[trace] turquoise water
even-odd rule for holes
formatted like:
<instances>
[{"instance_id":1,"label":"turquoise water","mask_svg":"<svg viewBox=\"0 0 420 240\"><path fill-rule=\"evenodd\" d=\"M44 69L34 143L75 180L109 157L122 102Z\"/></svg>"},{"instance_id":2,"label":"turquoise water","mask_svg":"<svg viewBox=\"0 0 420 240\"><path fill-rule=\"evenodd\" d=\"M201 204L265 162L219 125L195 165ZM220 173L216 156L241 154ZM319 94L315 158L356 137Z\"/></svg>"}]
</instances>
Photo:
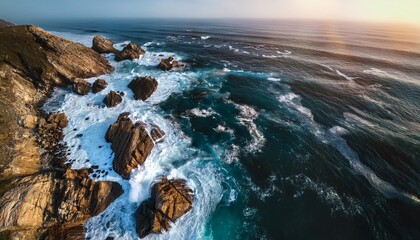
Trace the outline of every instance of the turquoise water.
<instances>
[{"instance_id":1,"label":"turquoise water","mask_svg":"<svg viewBox=\"0 0 420 240\"><path fill-rule=\"evenodd\" d=\"M88 223L88 238L97 239L108 236L129 239L135 238L133 213L140 202L150 196L149 189L153 181L162 176L185 177L196 194L194 209L177 222L170 232L148 238L177 239L418 239L420 235L420 184L420 31L409 27L391 28L387 26L320 22L258 21L104 20L93 21L38 23L46 29L89 46L94 35L101 34L119 44L132 40L147 49L148 54L138 61L116 63L109 57L117 72L104 77L110 84L109 89L125 91L126 97L121 105L114 109L100 108L105 93L78 97L68 89L58 90L46 109L66 111L71 121L65 140L70 147L70 157L75 168L96 164L108 173L97 178L118 181L123 185L126 193L103 213ZM122 180L111 168L112 152L103 138L106 129L123 111L131 111L133 119L158 124L168 133L164 143L158 145L144 167L134 172L129 181ZM127 85L134 76L151 75L159 80L158 92L146 103L134 101ZM187 68L177 71L163 72L155 67L162 57L173 56L187 63ZM80 133L84 134L82 138L74 137ZM97 145L106 146L98 151Z\"/></svg>"}]
</instances>

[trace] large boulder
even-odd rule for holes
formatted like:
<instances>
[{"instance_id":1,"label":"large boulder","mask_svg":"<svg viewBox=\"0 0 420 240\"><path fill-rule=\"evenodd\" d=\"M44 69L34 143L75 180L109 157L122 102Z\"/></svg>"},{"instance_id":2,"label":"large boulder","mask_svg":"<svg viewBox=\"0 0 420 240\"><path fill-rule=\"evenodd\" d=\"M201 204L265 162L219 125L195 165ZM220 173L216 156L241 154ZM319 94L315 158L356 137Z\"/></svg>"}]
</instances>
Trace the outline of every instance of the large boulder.
<instances>
[{"instance_id":1,"label":"large boulder","mask_svg":"<svg viewBox=\"0 0 420 240\"><path fill-rule=\"evenodd\" d=\"M116 53L115 60L117 62L125 60L131 60L138 59L141 55L145 54L145 51L136 44L135 43L131 43L126 46L125 46L121 52Z\"/></svg>"},{"instance_id":2,"label":"large boulder","mask_svg":"<svg viewBox=\"0 0 420 240\"><path fill-rule=\"evenodd\" d=\"M153 141L142 122L133 123L129 117L129 113L122 113L116 122L109 127L106 133L106 141L112 143L111 147L115 154L113 162L113 167L116 172L120 174L123 178L128 179L132 170L143 164L146 159L149 155L154 145Z\"/></svg>"},{"instance_id":3,"label":"large boulder","mask_svg":"<svg viewBox=\"0 0 420 240\"><path fill-rule=\"evenodd\" d=\"M98 79L93 83L92 88L92 92L95 93L101 92L103 90L108 86L108 84L105 80L101 79Z\"/></svg>"},{"instance_id":4,"label":"large boulder","mask_svg":"<svg viewBox=\"0 0 420 240\"><path fill-rule=\"evenodd\" d=\"M178 68L180 66L177 60L176 62L173 57L169 57L169 58L161 60L161 61L158 66L160 68L165 71L168 71L172 69L173 68Z\"/></svg>"},{"instance_id":5,"label":"large boulder","mask_svg":"<svg viewBox=\"0 0 420 240\"><path fill-rule=\"evenodd\" d=\"M106 105L108 108L117 106L118 104L122 102L122 96L116 92L114 91L110 91L104 99L103 101Z\"/></svg>"},{"instance_id":6,"label":"large boulder","mask_svg":"<svg viewBox=\"0 0 420 240\"><path fill-rule=\"evenodd\" d=\"M137 101L138 100L140 99L144 101L146 100L156 91L158 84L157 80L149 76L145 77L138 77L131 81L128 86L133 92L134 93L134 97Z\"/></svg>"},{"instance_id":7,"label":"large boulder","mask_svg":"<svg viewBox=\"0 0 420 240\"><path fill-rule=\"evenodd\" d=\"M101 54L104 53L118 53L118 50L113 47L114 43L110 40L104 37L100 36L95 36L93 39L93 44L92 49Z\"/></svg>"},{"instance_id":8,"label":"large boulder","mask_svg":"<svg viewBox=\"0 0 420 240\"><path fill-rule=\"evenodd\" d=\"M58 171L32 175L15 180L10 183L12 187L7 191L3 195L0 199L0 231L23 229L42 229L65 225L69 226L82 225L91 217L100 213L124 192L121 187L117 182L96 181L89 178L90 170L74 170L68 169L63 173Z\"/></svg>"},{"instance_id":9,"label":"large boulder","mask_svg":"<svg viewBox=\"0 0 420 240\"><path fill-rule=\"evenodd\" d=\"M152 188L151 194L151 198L145 201L140 205L135 214L136 222L136 230L140 238L143 238L152 233L156 234L165 231L169 231L171 227L171 223L173 223L180 217L192 209L193 205L193 191L187 186L185 181L177 179L175 180L168 180L167 178L163 178L160 182L156 183Z\"/></svg>"},{"instance_id":10,"label":"large boulder","mask_svg":"<svg viewBox=\"0 0 420 240\"><path fill-rule=\"evenodd\" d=\"M85 80L80 78L76 78L73 83L73 91L78 94L80 95L84 95L88 94L91 88L91 84L86 81Z\"/></svg>"}]
</instances>

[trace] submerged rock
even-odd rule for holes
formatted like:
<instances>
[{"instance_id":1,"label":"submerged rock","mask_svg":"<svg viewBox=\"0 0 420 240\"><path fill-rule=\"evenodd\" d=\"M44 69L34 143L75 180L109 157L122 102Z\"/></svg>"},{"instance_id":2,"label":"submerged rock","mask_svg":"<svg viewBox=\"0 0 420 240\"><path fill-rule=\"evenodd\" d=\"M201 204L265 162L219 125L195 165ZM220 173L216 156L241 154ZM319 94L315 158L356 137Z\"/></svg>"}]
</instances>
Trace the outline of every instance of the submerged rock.
<instances>
[{"instance_id":1,"label":"submerged rock","mask_svg":"<svg viewBox=\"0 0 420 240\"><path fill-rule=\"evenodd\" d=\"M116 172L120 174L123 178L128 179L132 170L143 164L146 159L149 155L154 145L152 138L149 135L142 122L133 123L129 117L129 113L124 113L119 116L117 121L109 127L106 133L106 141L112 143L111 147L115 154L113 162L113 167Z\"/></svg>"},{"instance_id":2,"label":"submerged rock","mask_svg":"<svg viewBox=\"0 0 420 240\"><path fill-rule=\"evenodd\" d=\"M183 215L192 209L193 205L193 191L186 186L186 181L178 179L174 180L169 180L165 177L159 182L153 185L151 192L151 198L145 201L140 205L135 214L136 222L136 230L140 238L143 238L152 233L159 233L170 230L171 226L170 225Z\"/></svg>"},{"instance_id":3,"label":"submerged rock","mask_svg":"<svg viewBox=\"0 0 420 240\"><path fill-rule=\"evenodd\" d=\"M161 61L158 66L160 68L163 70L168 71L172 69L173 68L178 68L180 66L178 62L174 60L174 58L173 57L169 57L169 58L161 60Z\"/></svg>"},{"instance_id":4,"label":"submerged rock","mask_svg":"<svg viewBox=\"0 0 420 240\"><path fill-rule=\"evenodd\" d=\"M128 87L133 91L135 100L139 100L140 99L144 101L146 100L156 91L158 84L157 80L149 76L147 77L138 77L131 81Z\"/></svg>"},{"instance_id":5,"label":"submerged rock","mask_svg":"<svg viewBox=\"0 0 420 240\"><path fill-rule=\"evenodd\" d=\"M117 62L125 60L131 60L138 59L140 56L141 55L145 54L145 51L136 44L135 43L131 43L124 47L124 49L120 52L116 53L115 60Z\"/></svg>"},{"instance_id":6,"label":"submerged rock","mask_svg":"<svg viewBox=\"0 0 420 240\"><path fill-rule=\"evenodd\" d=\"M103 101L106 105L108 108L117 106L118 104L122 102L122 96L114 91L109 92Z\"/></svg>"},{"instance_id":7,"label":"submerged rock","mask_svg":"<svg viewBox=\"0 0 420 240\"><path fill-rule=\"evenodd\" d=\"M104 53L118 53L118 50L113 47L114 43L110 40L104 37L100 36L95 36L93 39L93 44L92 49L101 54Z\"/></svg>"},{"instance_id":8,"label":"submerged rock","mask_svg":"<svg viewBox=\"0 0 420 240\"><path fill-rule=\"evenodd\" d=\"M93 83L92 88L92 92L95 93L101 92L103 90L108 86L108 84L105 80L101 79L98 79Z\"/></svg>"},{"instance_id":9,"label":"submerged rock","mask_svg":"<svg viewBox=\"0 0 420 240\"><path fill-rule=\"evenodd\" d=\"M80 78L77 78L74 80L73 87L74 92L80 95L87 95L91 88L91 84L86 81L85 80Z\"/></svg>"}]
</instances>

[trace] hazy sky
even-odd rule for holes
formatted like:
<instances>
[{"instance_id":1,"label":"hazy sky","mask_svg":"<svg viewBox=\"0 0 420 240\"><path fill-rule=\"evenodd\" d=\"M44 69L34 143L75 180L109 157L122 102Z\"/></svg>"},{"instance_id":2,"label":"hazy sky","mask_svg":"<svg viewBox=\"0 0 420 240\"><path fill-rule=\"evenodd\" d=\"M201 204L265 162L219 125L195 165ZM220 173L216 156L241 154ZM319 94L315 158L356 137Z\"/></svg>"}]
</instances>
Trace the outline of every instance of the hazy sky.
<instances>
[{"instance_id":1,"label":"hazy sky","mask_svg":"<svg viewBox=\"0 0 420 240\"><path fill-rule=\"evenodd\" d=\"M67 0L0 0L0 18L8 19L12 21L27 21L32 19L51 18L86 18L95 17L99 18L140 17L157 17L206 18L276 18L331 19L365 21L408 22L420 24L420 0L146 0Z\"/></svg>"}]
</instances>

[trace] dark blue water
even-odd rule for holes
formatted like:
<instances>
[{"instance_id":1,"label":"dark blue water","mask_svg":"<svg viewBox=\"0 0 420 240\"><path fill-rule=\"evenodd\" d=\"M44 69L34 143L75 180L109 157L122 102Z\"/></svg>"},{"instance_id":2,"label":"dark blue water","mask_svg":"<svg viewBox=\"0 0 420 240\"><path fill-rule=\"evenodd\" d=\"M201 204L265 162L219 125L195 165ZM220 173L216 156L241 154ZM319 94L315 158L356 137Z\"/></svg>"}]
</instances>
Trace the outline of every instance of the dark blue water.
<instances>
[{"instance_id":1,"label":"dark blue water","mask_svg":"<svg viewBox=\"0 0 420 240\"><path fill-rule=\"evenodd\" d=\"M202 229L193 235L177 235L201 239L420 239L420 30L413 27L322 22L264 21L108 20L95 21L43 22L37 23L48 30L90 36L101 34L116 42L133 41L141 45L147 43L147 50L153 52L172 52L187 62L187 68L181 71L196 75L189 85L169 96L155 106L162 116L174 125L191 141L188 147L198 152L204 168L209 164L217 169L217 176L222 192L208 203L215 206L201 223ZM185 160L174 163L175 168L185 164ZM135 66L125 64L127 73ZM151 67L143 67L141 71L149 71Z\"/></svg>"}]
</instances>

